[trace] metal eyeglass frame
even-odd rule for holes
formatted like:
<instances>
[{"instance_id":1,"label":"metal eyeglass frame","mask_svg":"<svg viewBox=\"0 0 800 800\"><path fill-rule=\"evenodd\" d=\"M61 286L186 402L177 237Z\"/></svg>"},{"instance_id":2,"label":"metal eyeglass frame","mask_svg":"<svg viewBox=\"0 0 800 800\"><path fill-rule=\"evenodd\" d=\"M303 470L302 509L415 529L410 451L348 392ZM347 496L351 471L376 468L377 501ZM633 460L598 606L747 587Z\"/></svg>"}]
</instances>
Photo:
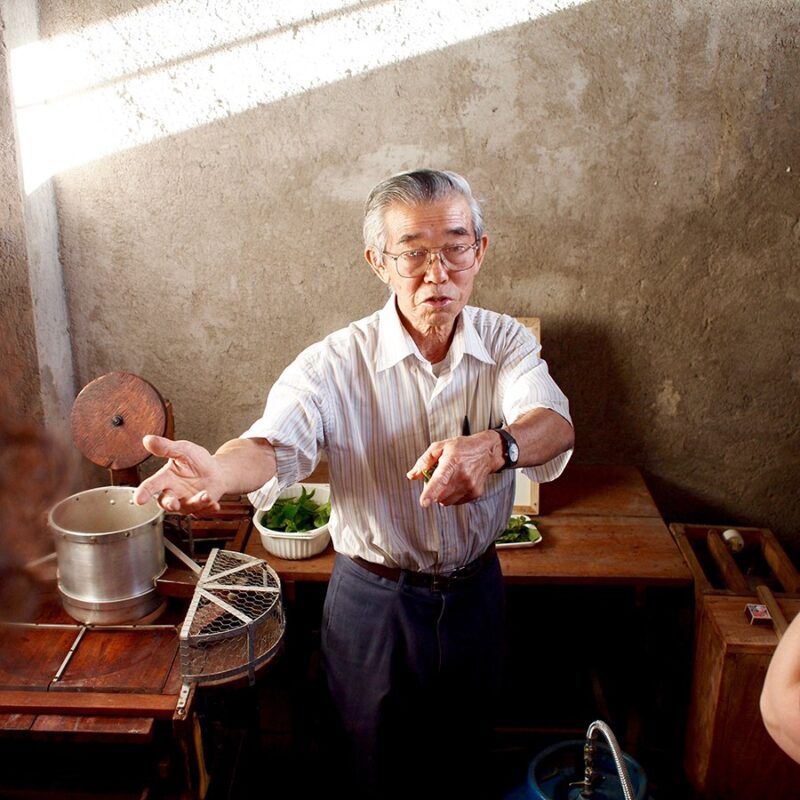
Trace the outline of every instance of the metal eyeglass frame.
<instances>
[{"instance_id":1,"label":"metal eyeglass frame","mask_svg":"<svg viewBox=\"0 0 800 800\"><path fill-rule=\"evenodd\" d=\"M381 257L386 256L393 259L395 263L395 268L400 276L406 278L413 278L426 273L430 266L431 262L431 256L435 255L438 256L440 262L448 272L458 272L465 271L472 268L475 264L477 260L477 250L480 246L480 242L476 239L473 244L464 246L473 251L473 261L469 266L463 267L458 267L450 264L446 259L442 251L448 248L460 245L447 245L436 248L416 248L412 250L408 250L396 255L389 253L386 251L381 251ZM409 275L403 273L399 268L399 259L408 254L409 253L423 251L427 253L424 264L425 264L425 269L418 273Z\"/></svg>"}]
</instances>

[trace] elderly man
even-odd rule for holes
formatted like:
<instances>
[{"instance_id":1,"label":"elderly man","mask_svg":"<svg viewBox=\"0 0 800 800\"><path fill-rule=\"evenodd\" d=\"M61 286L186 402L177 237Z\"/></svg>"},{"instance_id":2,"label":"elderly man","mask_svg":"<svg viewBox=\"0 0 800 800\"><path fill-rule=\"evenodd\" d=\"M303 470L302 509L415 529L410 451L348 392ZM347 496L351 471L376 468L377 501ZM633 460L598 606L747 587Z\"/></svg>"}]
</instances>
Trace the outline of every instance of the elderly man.
<instances>
[{"instance_id":1,"label":"elderly man","mask_svg":"<svg viewBox=\"0 0 800 800\"><path fill-rule=\"evenodd\" d=\"M283 488L308 476L325 450L329 463L332 503L330 530L337 555L323 610L322 646L326 680L352 777L364 796L455 796L459 781L469 797L485 796L479 780L487 765L486 739L503 657L503 585L494 543L512 512L515 467L526 467L531 478L541 482L555 479L567 463L574 440L566 399L550 376L536 340L513 318L466 305L489 245L481 210L466 180L455 173L423 170L393 176L375 187L367 201L364 228L367 263L391 291L385 307L303 351L271 388L263 415L240 438L224 444L213 456L195 444L148 437L146 447L171 461L137 490L138 503L156 494L165 510L192 513L215 507L222 493L248 491L257 508L268 508Z\"/></svg>"}]
</instances>

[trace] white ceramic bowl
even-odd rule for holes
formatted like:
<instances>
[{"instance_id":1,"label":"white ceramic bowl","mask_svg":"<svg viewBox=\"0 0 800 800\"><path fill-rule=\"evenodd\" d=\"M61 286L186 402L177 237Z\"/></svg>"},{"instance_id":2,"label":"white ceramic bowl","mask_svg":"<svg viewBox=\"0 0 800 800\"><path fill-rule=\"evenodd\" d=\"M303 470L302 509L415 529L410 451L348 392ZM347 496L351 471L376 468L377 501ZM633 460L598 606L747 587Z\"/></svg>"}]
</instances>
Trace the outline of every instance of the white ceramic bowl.
<instances>
[{"instance_id":1,"label":"white ceramic bowl","mask_svg":"<svg viewBox=\"0 0 800 800\"><path fill-rule=\"evenodd\" d=\"M253 517L253 522L260 534L262 545L266 551L281 558L294 560L312 557L324 551L330 540L330 536L327 525L301 533L290 533L269 529L260 521L264 511L257 510ZM314 490L314 501L320 504L327 502L330 497L330 489L328 484L321 484L299 483L291 486L280 493L278 499L300 496L303 486L307 492Z\"/></svg>"}]
</instances>

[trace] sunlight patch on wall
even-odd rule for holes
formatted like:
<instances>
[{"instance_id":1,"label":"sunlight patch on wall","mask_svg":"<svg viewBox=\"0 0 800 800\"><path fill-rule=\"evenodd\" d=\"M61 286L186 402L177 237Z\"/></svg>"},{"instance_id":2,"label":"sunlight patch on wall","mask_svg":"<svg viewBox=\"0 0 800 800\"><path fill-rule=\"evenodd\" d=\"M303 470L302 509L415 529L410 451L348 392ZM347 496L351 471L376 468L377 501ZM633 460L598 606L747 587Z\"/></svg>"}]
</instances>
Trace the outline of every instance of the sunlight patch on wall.
<instances>
[{"instance_id":1,"label":"sunlight patch on wall","mask_svg":"<svg viewBox=\"0 0 800 800\"><path fill-rule=\"evenodd\" d=\"M168 0L78 31L16 48L11 54L11 71L25 186L28 194L53 174L115 153L339 81L469 40L587 2L583 0L507 0L497 4L482 0L407 0L403 2L346 3L341 0L308 0L291 3L242 3Z\"/></svg>"},{"instance_id":2,"label":"sunlight patch on wall","mask_svg":"<svg viewBox=\"0 0 800 800\"><path fill-rule=\"evenodd\" d=\"M298 24L312 22L327 15L363 5L359 0L303 0L259 2L233 2L226 0L210 3L205 0L166 0L86 27L75 33L59 35L15 48L11 55L16 105L24 106L47 101L133 75L193 56Z\"/></svg>"}]
</instances>

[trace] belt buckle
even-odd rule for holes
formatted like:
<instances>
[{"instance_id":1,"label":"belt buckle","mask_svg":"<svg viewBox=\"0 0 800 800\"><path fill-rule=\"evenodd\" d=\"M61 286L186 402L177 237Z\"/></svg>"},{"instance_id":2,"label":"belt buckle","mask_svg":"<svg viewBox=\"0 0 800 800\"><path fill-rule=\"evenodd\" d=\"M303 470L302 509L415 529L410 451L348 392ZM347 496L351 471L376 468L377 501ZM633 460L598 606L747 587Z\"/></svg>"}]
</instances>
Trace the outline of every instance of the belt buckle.
<instances>
[{"instance_id":1,"label":"belt buckle","mask_svg":"<svg viewBox=\"0 0 800 800\"><path fill-rule=\"evenodd\" d=\"M463 580L473 577L479 570L480 565L479 558L468 564L458 568L446 574L442 574L434 573L431 577L431 585L430 587L432 591L445 591Z\"/></svg>"},{"instance_id":2,"label":"belt buckle","mask_svg":"<svg viewBox=\"0 0 800 800\"><path fill-rule=\"evenodd\" d=\"M476 571L474 562L471 563L458 568L452 571L447 577L456 581L466 578L472 577Z\"/></svg>"}]
</instances>

